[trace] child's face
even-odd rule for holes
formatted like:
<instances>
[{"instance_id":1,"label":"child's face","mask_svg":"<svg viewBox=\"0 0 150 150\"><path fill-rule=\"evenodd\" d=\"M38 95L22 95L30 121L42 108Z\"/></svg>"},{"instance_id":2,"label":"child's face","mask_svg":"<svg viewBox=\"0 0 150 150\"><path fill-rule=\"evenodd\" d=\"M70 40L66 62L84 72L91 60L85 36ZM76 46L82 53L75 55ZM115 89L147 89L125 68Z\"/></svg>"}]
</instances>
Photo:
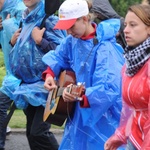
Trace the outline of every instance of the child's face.
<instances>
[{"instance_id":1,"label":"child's face","mask_svg":"<svg viewBox=\"0 0 150 150\"><path fill-rule=\"evenodd\" d=\"M84 36L85 32L86 33L87 28L86 21L82 18L84 17L77 19L77 20L73 26L69 29L68 28L67 33L72 35L73 37L78 38L82 38L80 37Z\"/></svg>"},{"instance_id":2,"label":"child's face","mask_svg":"<svg viewBox=\"0 0 150 150\"><path fill-rule=\"evenodd\" d=\"M28 6L28 10L31 11L36 7L37 3L38 3L42 0L23 0L24 3L27 8Z\"/></svg>"}]
</instances>

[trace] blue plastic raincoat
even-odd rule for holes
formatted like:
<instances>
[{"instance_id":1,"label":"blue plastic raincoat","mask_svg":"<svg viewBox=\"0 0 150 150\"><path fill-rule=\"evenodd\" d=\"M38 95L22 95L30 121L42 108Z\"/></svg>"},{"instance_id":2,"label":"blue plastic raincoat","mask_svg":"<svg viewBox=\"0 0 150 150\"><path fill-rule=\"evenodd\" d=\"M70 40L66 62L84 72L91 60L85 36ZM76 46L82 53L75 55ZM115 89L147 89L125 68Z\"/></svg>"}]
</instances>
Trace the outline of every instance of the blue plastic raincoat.
<instances>
[{"instance_id":1,"label":"blue plastic raincoat","mask_svg":"<svg viewBox=\"0 0 150 150\"><path fill-rule=\"evenodd\" d=\"M5 90L5 86L9 84L9 87L8 92L9 92L11 96L9 97L12 97L12 91L14 91L15 87L19 85L21 81L22 80L19 80L10 73L9 56L10 51L12 48L10 44L9 43L10 40L15 31L18 29L20 23L21 17L22 19L22 14L25 8L26 8L22 0L4 0L4 4L0 12L0 16L1 16L3 21L2 24L3 28L0 32L0 44L1 44L4 57L5 68L6 70L6 75L4 78L3 83L2 81L2 86L0 90L6 94L8 93ZM8 14L10 14L10 18L8 19L6 19L6 18Z\"/></svg>"},{"instance_id":2,"label":"blue plastic raincoat","mask_svg":"<svg viewBox=\"0 0 150 150\"><path fill-rule=\"evenodd\" d=\"M22 1L23 0L4 0L4 4L0 12L0 16L1 16L3 21L2 24L3 28L0 32L0 43L2 47L2 49L4 56L4 61L7 75L10 71L9 62L9 54L11 47L9 44L9 42L13 34L18 28L22 15L23 10L26 8ZM9 13L10 15L11 19L6 19L6 18Z\"/></svg>"},{"instance_id":3,"label":"blue plastic raincoat","mask_svg":"<svg viewBox=\"0 0 150 150\"><path fill-rule=\"evenodd\" d=\"M45 15L44 8L44 4L41 0L36 8L28 14L27 15L27 10L24 11L23 16L22 22L23 22L22 30L18 39L15 45L11 51L9 55L11 72L13 76L6 78L5 78L3 86L2 91L7 95L13 100L14 100L17 107L22 109L27 107L28 103L29 103L34 106L38 106L42 105L45 106L46 101L48 93L49 92L45 90L43 86L44 83L41 77L42 72L46 69L47 66L42 62L42 58L45 53L42 50L34 41L31 36L32 29L36 26L40 26L41 23ZM57 45L59 45L62 39L66 36L66 32L59 30L53 30L54 25L55 25L58 20L57 16L52 15L46 20L45 24L46 30L44 33L44 38L49 41L53 42ZM11 83L11 78L17 79L16 80L16 82ZM17 81L20 81L20 85L15 85L19 82Z\"/></svg>"},{"instance_id":4,"label":"blue plastic raincoat","mask_svg":"<svg viewBox=\"0 0 150 150\"><path fill-rule=\"evenodd\" d=\"M46 64L50 66L57 78L61 70L73 70L76 76L77 82L85 82L86 91L85 94L88 100L90 107L88 108L80 108L80 102L77 102L73 118L71 119L68 117L65 127L65 129L62 141L59 150L104 150L104 143L114 132L119 123L121 107L121 70L124 60L122 55L123 51L122 47L116 43L115 35L116 35L120 27L120 20L116 19L111 19L101 22L98 26L96 32L97 34L98 44L94 46L93 39L86 40L82 40L74 37L70 35L64 40L62 44L58 46L56 50L48 52L42 59Z\"/></svg>"}]
</instances>

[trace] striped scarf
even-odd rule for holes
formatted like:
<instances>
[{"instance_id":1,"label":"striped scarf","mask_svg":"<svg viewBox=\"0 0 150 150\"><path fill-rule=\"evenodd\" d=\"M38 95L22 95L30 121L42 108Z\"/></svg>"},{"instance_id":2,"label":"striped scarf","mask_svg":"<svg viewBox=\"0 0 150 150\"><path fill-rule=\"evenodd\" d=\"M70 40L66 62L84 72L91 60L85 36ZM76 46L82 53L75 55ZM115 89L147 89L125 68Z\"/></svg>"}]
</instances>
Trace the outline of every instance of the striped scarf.
<instances>
[{"instance_id":1,"label":"striped scarf","mask_svg":"<svg viewBox=\"0 0 150 150\"><path fill-rule=\"evenodd\" d=\"M141 44L137 47L133 49L133 48L127 46L125 49L124 58L125 56L126 66L126 72L127 76L130 76L131 77L135 75L143 66L148 59L149 59L150 55L150 37L147 39Z\"/></svg>"}]
</instances>

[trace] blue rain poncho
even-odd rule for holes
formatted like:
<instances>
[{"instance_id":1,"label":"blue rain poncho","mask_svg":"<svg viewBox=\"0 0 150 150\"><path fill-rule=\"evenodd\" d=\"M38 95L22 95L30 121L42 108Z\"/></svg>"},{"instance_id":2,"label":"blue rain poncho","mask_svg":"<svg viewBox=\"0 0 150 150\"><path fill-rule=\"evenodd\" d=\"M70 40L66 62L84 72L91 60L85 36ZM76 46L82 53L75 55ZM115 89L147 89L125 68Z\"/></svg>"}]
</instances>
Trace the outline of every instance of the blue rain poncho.
<instances>
[{"instance_id":1,"label":"blue rain poncho","mask_svg":"<svg viewBox=\"0 0 150 150\"><path fill-rule=\"evenodd\" d=\"M21 82L21 80L19 80L10 73L9 56L10 51L12 48L10 44L9 43L10 40L15 31L18 29L20 22L20 21L22 17L22 13L26 7L25 6L22 1L23 0L4 0L4 4L0 12L0 16L1 16L3 21L2 24L3 28L0 32L0 45L1 43L4 58L4 62L6 71L6 75L4 78L3 83L2 81L2 86L0 90L6 94L9 93L10 97L12 97L12 91L14 91L15 87L17 87ZM8 92L6 92L5 87L5 86L9 85ZM6 19L6 18L8 14L10 14L10 18L8 19Z\"/></svg>"},{"instance_id":2,"label":"blue rain poncho","mask_svg":"<svg viewBox=\"0 0 150 150\"><path fill-rule=\"evenodd\" d=\"M10 71L9 62L9 54L11 47L9 44L9 42L13 34L18 28L22 15L23 10L25 9L25 5L23 4L22 0L4 0L4 4L0 12L0 16L1 16L3 21L2 24L3 28L0 32L0 43L2 47L2 49L4 56L4 61L7 75ZM10 19L6 19L6 18L9 13L11 17Z\"/></svg>"},{"instance_id":3,"label":"blue rain poncho","mask_svg":"<svg viewBox=\"0 0 150 150\"><path fill-rule=\"evenodd\" d=\"M66 123L63 138L59 150L104 150L104 143L114 132L119 123L121 107L121 70L124 60L122 55L123 51L122 47L116 43L115 36L119 30L120 26L120 19L112 19L101 22L98 26L96 32L97 34L98 44L93 47L93 39L83 40L74 37L70 35L59 45L55 51L51 51L46 54L42 59L53 71L57 79L61 70L73 70L75 73L77 82L85 83L86 90L85 94L88 100L90 107L88 108L80 108L80 102L76 102L76 105L74 115L72 119L68 118Z\"/></svg>"},{"instance_id":4,"label":"blue rain poncho","mask_svg":"<svg viewBox=\"0 0 150 150\"><path fill-rule=\"evenodd\" d=\"M27 107L28 103L34 106L38 106L42 105L45 106L46 101L48 93L49 92L45 90L43 86L44 82L42 79L41 75L44 70L45 70L47 66L42 62L42 57L45 53L42 50L34 41L31 36L32 31L35 26L40 26L41 23L45 15L44 8L44 4L41 0L36 8L27 15L27 10L24 11L23 16L22 22L23 22L22 30L18 39L15 45L12 49L9 55L10 61L10 66L12 75L8 76L10 77L5 78L3 86L2 91L3 92L7 95L13 100L14 100L17 107L21 109L23 109ZM46 20L45 24L46 30L44 33L44 37L45 39L54 43L57 45L59 45L62 39L66 36L66 32L59 30L53 30L54 25L55 25L58 20L57 16L52 15ZM12 78L16 81L12 83L11 81ZM20 81L20 85L18 85L18 81Z\"/></svg>"}]
</instances>

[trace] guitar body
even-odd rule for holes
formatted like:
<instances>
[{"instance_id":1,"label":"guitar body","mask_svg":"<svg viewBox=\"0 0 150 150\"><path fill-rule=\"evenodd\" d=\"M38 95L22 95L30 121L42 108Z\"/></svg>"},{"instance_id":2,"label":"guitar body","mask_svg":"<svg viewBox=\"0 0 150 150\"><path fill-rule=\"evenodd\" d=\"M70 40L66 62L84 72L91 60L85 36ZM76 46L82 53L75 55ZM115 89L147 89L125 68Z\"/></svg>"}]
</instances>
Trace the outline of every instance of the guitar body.
<instances>
[{"instance_id":1,"label":"guitar body","mask_svg":"<svg viewBox=\"0 0 150 150\"><path fill-rule=\"evenodd\" d=\"M62 126L68 116L72 116L74 110L75 102L64 102L62 96L57 96L57 91L58 93L57 89L54 93L54 91L50 91L48 97L44 113L43 120L51 124L58 125L58 126ZM72 71L68 71L64 70L60 75L58 83L58 88L64 87L64 88L68 86L66 85L72 84L76 84L75 75Z\"/></svg>"}]
</instances>

